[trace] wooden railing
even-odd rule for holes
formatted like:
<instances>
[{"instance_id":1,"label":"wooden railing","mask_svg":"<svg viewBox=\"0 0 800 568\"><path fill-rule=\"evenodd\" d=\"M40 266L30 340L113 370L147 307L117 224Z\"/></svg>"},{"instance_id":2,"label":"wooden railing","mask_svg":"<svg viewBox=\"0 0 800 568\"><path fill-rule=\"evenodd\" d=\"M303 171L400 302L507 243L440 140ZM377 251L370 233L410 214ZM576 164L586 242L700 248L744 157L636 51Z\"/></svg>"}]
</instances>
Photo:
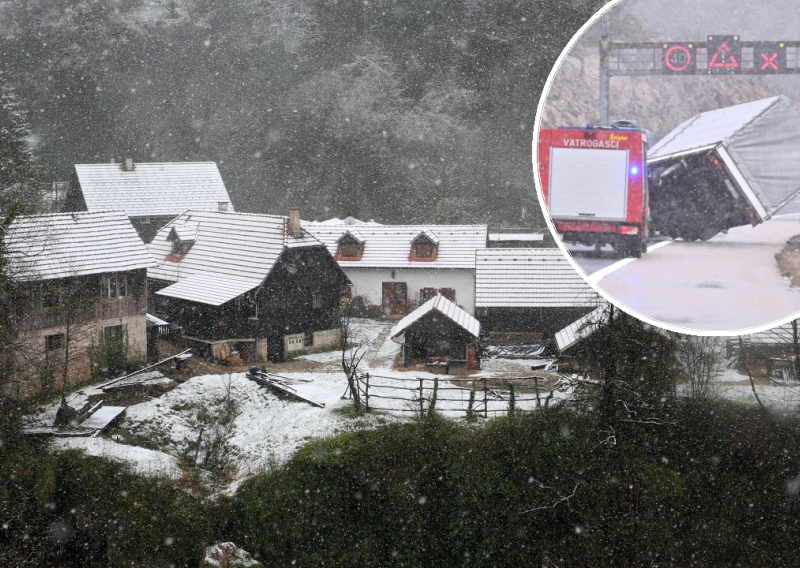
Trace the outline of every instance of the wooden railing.
<instances>
[{"instance_id":1,"label":"wooden railing","mask_svg":"<svg viewBox=\"0 0 800 568\"><path fill-rule=\"evenodd\" d=\"M411 377L394 377L365 373L357 376L357 387L362 402L368 410L378 410L392 412L407 412L423 415L434 407L435 411L449 415L481 416L485 418L498 415L531 410L547 405L552 397L544 391L550 391L544 384L548 380L538 376L522 377L511 379L503 377L482 377L465 379L449 378L440 381L440 377L427 378Z\"/></svg>"}]
</instances>

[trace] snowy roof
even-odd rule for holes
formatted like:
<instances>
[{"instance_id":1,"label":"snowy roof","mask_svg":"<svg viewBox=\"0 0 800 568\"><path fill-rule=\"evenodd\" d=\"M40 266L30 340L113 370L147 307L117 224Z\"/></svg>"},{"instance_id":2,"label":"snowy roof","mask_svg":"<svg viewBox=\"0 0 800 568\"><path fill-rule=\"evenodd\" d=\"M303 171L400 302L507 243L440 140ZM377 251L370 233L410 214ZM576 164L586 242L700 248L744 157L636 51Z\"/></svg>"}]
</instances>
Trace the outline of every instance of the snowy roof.
<instances>
[{"instance_id":1,"label":"snowy roof","mask_svg":"<svg viewBox=\"0 0 800 568\"><path fill-rule=\"evenodd\" d=\"M390 334L390 338L394 338L401 334L416 322L420 320L428 314L435 311L440 313L467 331L474 337L478 337L480 333L480 323L457 305L438 293L437 295L429 300L399 321Z\"/></svg>"},{"instance_id":2,"label":"snowy roof","mask_svg":"<svg viewBox=\"0 0 800 568\"><path fill-rule=\"evenodd\" d=\"M544 235L540 233L489 233L488 237L490 242L539 242L544 241Z\"/></svg>"},{"instance_id":3,"label":"snowy roof","mask_svg":"<svg viewBox=\"0 0 800 568\"><path fill-rule=\"evenodd\" d=\"M129 217L178 215L190 208L195 209L217 210L220 202L227 202L231 211L233 210L229 195L216 164L212 162L167 162L163 163L135 163L133 171L124 171L120 163L98 164L76 164L75 168L88 211L104 209L122 209Z\"/></svg>"},{"instance_id":4,"label":"snowy roof","mask_svg":"<svg viewBox=\"0 0 800 568\"><path fill-rule=\"evenodd\" d=\"M175 282L156 294L213 305L220 305L260 285L286 248L322 246L322 243L306 232L298 237L287 234L288 218L284 216L193 210L184 213L162 228L148 246L159 266L148 270L148 277ZM179 233L187 227L194 227L195 243L179 260L172 256L172 244L167 238L174 228Z\"/></svg>"},{"instance_id":5,"label":"snowy roof","mask_svg":"<svg viewBox=\"0 0 800 568\"><path fill-rule=\"evenodd\" d=\"M170 323L152 314L148 313L146 315L146 321L151 324L158 326L168 326Z\"/></svg>"},{"instance_id":6,"label":"snowy roof","mask_svg":"<svg viewBox=\"0 0 800 568\"><path fill-rule=\"evenodd\" d=\"M364 221L360 220L351 216L349 216L343 219L339 218L333 218L323 221L315 221L315 223L323 225L346 225L350 226L359 225L381 225L374 220Z\"/></svg>"},{"instance_id":7,"label":"snowy roof","mask_svg":"<svg viewBox=\"0 0 800 568\"><path fill-rule=\"evenodd\" d=\"M648 161L674 154L715 145L731 137L784 97L778 96L706 112L697 115L681 124L650 149L648 153Z\"/></svg>"},{"instance_id":8,"label":"snowy roof","mask_svg":"<svg viewBox=\"0 0 800 568\"><path fill-rule=\"evenodd\" d=\"M556 345L561 353L581 340L589 336L597 330L599 324L604 316L607 306L604 304L580 318L555 334Z\"/></svg>"},{"instance_id":9,"label":"snowy roof","mask_svg":"<svg viewBox=\"0 0 800 568\"><path fill-rule=\"evenodd\" d=\"M439 245L439 240L435 233L428 229L420 232L411 242L415 242L422 237L427 239L434 244Z\"/></svg>"},{"instance_id":10,"label":"snowy roof","mask_svg":"<svg viewBox=\"0 0 800 568\"><path fill-rule=\"evenodd\" d=\"M594 291L573 268L559 249L528 249L522 248L504 249L497 248L478 250L476 254L476 307L590 307L596 305L598 297Z\"/></svg>"},{"instance_id":11,"label":"snowy roof","mask_svg":"<svg viewBox=\"0 0 800 568\"><path fill-rule=\"evenodd\" d=\"M782 325L760 332L751 334L743 337L745 343L761 345L790 345L794 343L794 333L791 321ZM738 343L738 338L733 337L732 340Z\"/></svg>"},{"instance_id":12,"label":"snowy roof","mask_svg":"<svg viewBox=\"0 0 800 568\"><path fill-rule=\"evenodd\" d=\"M357 230L353 229L349 229L344 233L337 239L337 243L347 236L351 237L356 241L361 244L365 243L363 236Z\"/></svg>"},{"instance_id":13,"label":"snowy roof","mask_svg":"<svg viewBox=\"0 0 800 568\"><path fill-rule=\"evenodd\" d=\"M181 225L174 225L171 230L167 238L172 241L173 237L182 242L192 242L196 240L197 236L198 223L194 222L188 222Z\"/></svg>"},{"instance_id":14,"label":"snowy roof","mask_svg":"<svg viewBox=\"0 0 800 568\"><path fill-rule=\"evenodd\" d=\"M358 233L364 240L363 254L359 260L338 260L342 267L384 268L458 268L475 269L475 250L486 248L487 230L486 225L374 225L366 224L358 226ZM349 228L342 225L329 225L310 221L303 226L327 246L331 254L336 254L338 241ZM438 253L435 259L422 262L409 260L412 241L428 230L438 241Z\"/></svg>"},{"instance_id":15,"label":"snowy roof","mask_svg":"<svg viewBox=\"0 0 800 568\"><path fill-rule=\"evenodd\" d=\"M6 242L8 247L9 271L12 279L19 281L43 280L132 270L153 267L156 263L139 237L125 213L117 211L81 212L17 217L9 229Z\"/></svg>"}]
</instances>

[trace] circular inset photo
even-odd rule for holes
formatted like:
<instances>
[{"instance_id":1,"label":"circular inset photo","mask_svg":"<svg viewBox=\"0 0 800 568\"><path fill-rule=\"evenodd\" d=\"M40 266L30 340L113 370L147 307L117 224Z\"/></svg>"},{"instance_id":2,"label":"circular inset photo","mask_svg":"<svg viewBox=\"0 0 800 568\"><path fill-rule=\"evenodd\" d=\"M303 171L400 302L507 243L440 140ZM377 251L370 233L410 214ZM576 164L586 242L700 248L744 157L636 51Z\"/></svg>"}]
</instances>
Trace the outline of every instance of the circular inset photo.
<instances>
[{"instance_id":1,"label":"circular inset photo","mask_svg":"<svg viewBox=\"0 0 800 568\"><path fill-rule=\"evenodd\" d=\"M795 18L761 19L721 2L626 0L608 4L580 30L562 53L548 79L539 104L533 142L533 164L538 195L551 231L577 268L600 294L626 311L646 321L674 331L706 335L728 335L757 331L779 325L800 316L800 104L800 34L791 23Z\"/></svg>"}]
</instances>

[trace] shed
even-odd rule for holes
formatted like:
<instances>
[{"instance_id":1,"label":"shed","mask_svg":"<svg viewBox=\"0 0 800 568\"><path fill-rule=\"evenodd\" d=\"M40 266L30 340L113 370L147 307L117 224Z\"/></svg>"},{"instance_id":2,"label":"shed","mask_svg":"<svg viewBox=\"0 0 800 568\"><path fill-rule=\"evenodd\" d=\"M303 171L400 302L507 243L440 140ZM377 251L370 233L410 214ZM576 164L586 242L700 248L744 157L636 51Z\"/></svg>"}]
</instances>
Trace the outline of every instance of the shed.
<instances>
[{"instance_id":1,"label":"shed","mask_svg":"<svg viewBox=\"0 0 800 568\"><path fill-rule=\"evenodd\" d=\"M580 317L590 312L597 306L599 297L576 271L559 249L490 248L476 251L476 316L481 322L485 332L523 334L539 334L548 337Z\"/></svg>"},{"instance_id":2,"label":"shed","mask_svg":"<svg viewBox=\"0 0 800 568\"><path fill-rule=\"evenodd\" d=\"M438 358L447 361L468 363L470 368L478 368L477 347L480 331L480 322L439 293L397 323L390 335L392 339L403 344L404 365L408 366L414 361Z\"/></svg>"}]
</instances>

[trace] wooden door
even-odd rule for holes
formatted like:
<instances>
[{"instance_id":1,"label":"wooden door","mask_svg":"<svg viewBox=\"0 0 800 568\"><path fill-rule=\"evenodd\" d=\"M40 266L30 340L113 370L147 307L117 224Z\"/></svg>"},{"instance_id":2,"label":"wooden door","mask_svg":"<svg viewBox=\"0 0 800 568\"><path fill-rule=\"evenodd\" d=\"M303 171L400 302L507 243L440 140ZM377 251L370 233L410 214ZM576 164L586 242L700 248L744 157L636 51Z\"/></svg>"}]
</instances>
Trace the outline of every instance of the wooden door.
<instances>
[{"instance_id":1,"label":"wooden door","mask_svg":"<svg viewBox=\"0 0 800 568\"><path fill-rule=\"evenodd\" d=\"M382 307L384 314L388 315L397 314L407 314L408 309L407 284L404 282L382 282Z\"/></svg>"}]
</instances>

